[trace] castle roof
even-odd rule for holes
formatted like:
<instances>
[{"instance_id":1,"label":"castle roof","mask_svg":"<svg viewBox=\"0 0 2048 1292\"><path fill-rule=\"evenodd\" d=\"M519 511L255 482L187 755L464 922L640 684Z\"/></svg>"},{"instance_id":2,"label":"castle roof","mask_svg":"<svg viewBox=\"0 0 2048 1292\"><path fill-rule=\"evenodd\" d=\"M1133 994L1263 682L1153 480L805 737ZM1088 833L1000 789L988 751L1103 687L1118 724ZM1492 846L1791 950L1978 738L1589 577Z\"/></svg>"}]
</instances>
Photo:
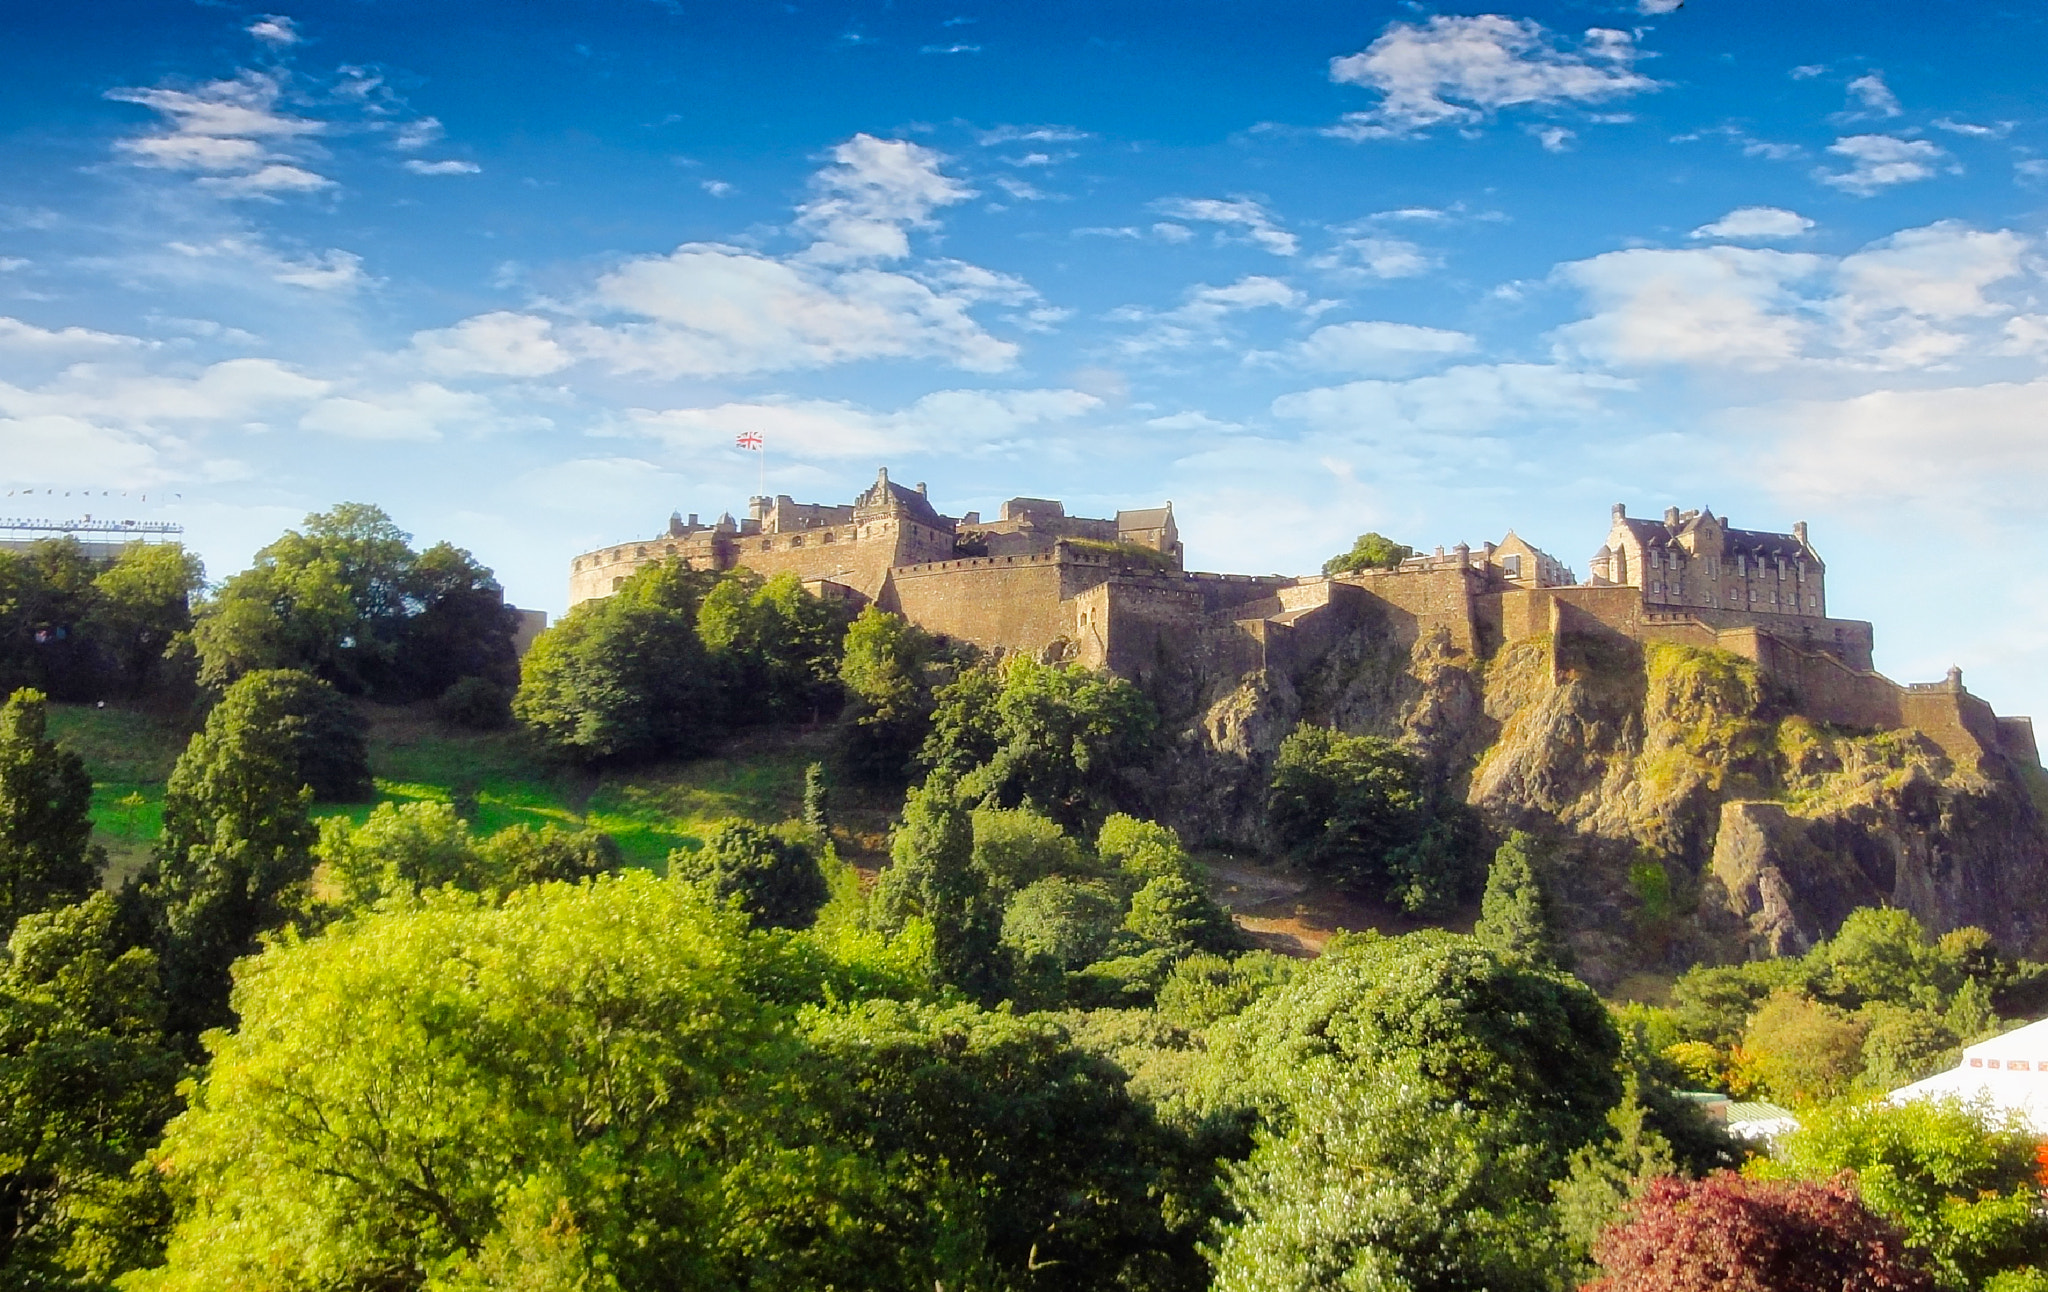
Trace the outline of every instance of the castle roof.
<instances>
[{"instance_id":1,"label":"castle roof","mask_svg":"<svg viewBox=\"0 0 2048 1292\"><path fill-rule=\"evenodd\" d=\"M1169 503L1165 507L1131 510L1119 510L1116 514L1116 522L1120 530L1162 529L1172 520L1172 509Z\"/></svg>"},{"instance_id":2,"label":"castle roof","mask_svg":"<svg viewBox=\"0 0 2048 1292\"><path fill-rule=\"evenodd\" d=\"M932 507L923 492L890 482L886 468L881 468L874 485L856 499L854 505L857 510L894 509L902 511L915 521L932 528L950 530L954 528L954 522L942 516Z\"/></svg>"}]
</instances>

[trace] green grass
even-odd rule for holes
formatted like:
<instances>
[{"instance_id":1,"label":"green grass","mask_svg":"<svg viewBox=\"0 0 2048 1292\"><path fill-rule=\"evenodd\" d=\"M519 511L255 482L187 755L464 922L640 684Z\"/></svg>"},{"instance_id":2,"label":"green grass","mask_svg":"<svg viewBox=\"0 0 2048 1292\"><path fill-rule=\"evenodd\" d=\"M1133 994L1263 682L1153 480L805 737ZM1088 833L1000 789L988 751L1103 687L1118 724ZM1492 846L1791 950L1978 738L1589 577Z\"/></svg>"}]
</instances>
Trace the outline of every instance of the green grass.
<instances>
[{"instance_id":1,"label":"green grass","mask_svg":"<svg viewBox=\"0 0 2048 1292\"><path fill-rule=\"evenodd\" d=\"M458 803L480 835L515 825L595 828L613 836L629 863L660 870L673 848L697 848L712 824L732 816L774 823L799 812L805 766L826 756L822 736L795 732L761 732L731 743L715 757L597 773L559 766L540 757L517 732L481 734L453 731L416 710L368 706L370 760L380 802L440 801ZM164 784L189 732L134 710L53 704L49 716L52 737L81 756L95 784L92 808L96 842L109 851L109 882L118 882L146 862L161 828ZM376 805L318 804L312 815L364 821Z\"/></svg>"}]
</instances>

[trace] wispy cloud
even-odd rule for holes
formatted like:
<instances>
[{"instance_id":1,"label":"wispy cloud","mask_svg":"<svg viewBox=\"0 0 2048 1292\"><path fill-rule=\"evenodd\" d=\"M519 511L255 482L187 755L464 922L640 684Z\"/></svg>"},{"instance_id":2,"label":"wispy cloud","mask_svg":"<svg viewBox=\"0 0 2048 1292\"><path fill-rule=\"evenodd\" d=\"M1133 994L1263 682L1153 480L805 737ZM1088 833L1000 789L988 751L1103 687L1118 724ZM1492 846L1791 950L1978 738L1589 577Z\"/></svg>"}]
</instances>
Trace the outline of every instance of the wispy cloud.
<instances>
[{"instance_id":1,"label":"wispy cloud","mask_svg":"<svg viewBox=\"0 0 2048 1292\"><path fill-rule=\"evenodd\" d=\"M482 168L478 164L463 160L447 160L429 161L415 158L406 160L403 164L404 169L413 174L427 176L474 174L480 172Z\"/></svg>"},{"instance_id":2,"label":"wispy cloud","mask_svg":"<svg viewBox=\"0 0 2048 1292\"><path fill-rule=\"evenodd\" d=\"M1851 166L1846 170L1815 169L1814 179L1859 196L1871 196L1887 188L1931 178L1937 173L1937 163L1948 155L1931 141L1880 134L1863 134L1840 138L1826 150L1831 154L1849 159Z\"/></svg>"},{"instance_id":3,"label":"wispy cloud","mask_svg":"<svg viewBox=\"0 0 2048 1292\"><path fill-rule=\"evenodd\" d=\"M250 35L267 44L279 47L285 47L300 43L302 38L293 19L280 15L266 15L258 19L245 29Z\"/></svg>"},{"instance_id":4,"label":"wispy cloud","mask_svg":"<svg viewBox=\"0 0 2048 1292\"><path fill-rule=\"evenodd\" d=\"M1504 108L1525 105L1589 104L1656 89L1660 83L1632 69L1640 54L1629 32L1592 28L1577 42L1566 41L1532 20L1482 15L1470 17L1436 16L1421 24L1393 23L1365 51L1331 60L1331 80L1379 91L1383 97L1377 108L1347 114L1325 133L1352 140L1398 138L1441 125L1471 125Z\"/></svg>"},{"instance_id":5,"label":"wispy cloud","mask_svg":"<svg viewBox=\"0 0 2048 1292\"><path fill-rule=\"evenodd\" d=\"M1798 237L1814 228L1815 221L1787 209L1763 206L1750 206L1735 209L1715 221L1694 229L1689 236L1696 239L1713 238L1739 241L1778 240Z\"/></svg>"},{"instance_id":6,"label":"wispy cloud","mask_svg":"<svg viewBox=\"0 0 2048 1292\"><path fill-rule=\"evenodd\" d=\"M1278 256L1288 257L1298 254L1299 240L1295 235L1282 229L1260 200L1248 197L1235 197L1228 199L1169 199L1156 204L1156 210L1174 219L1208 223L1222 226L1219 237L1235 236Z\"/></svg>"}]
</instances>

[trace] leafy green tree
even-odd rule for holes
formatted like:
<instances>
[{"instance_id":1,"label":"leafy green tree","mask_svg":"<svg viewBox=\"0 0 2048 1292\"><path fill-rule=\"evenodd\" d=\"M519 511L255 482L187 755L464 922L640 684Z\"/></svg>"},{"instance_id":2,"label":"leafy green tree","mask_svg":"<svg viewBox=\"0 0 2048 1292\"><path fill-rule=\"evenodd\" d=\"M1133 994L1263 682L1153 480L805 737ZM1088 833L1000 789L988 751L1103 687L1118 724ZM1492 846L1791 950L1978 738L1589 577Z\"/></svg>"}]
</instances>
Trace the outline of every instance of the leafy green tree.
<instances>
[{"instance_id":1,"label":"leafy green tree","mask_svg":"<svg viewBox=\"0 0 2048 1292\"><path fill-rule=\"evenodd\" d=\"M1819 994L1832 1003L1852 1009L1872 1001L1904 1006L1932 1007L1959 983L1941 953L1933 946L1922 925L1909 911L1888 907L1868 907L1851 912L1834 936L1816 947L1808 956L1808 966L1815 979Z\"/></svg>"},{"instance_id":2,"label":"leafy green tree","mask_svg":"<svg viewBox=\"0 0 2048 1292\"><path fill-rule=\"evenodd\" d=\"M92 698L100 682L100 663L86 628L95 604L94 580L101 570L73 537L34 541L26 552L0 552L0 691L32 686L67 701Z\"/></svg>"},{"instance_id":3,"label":"leafy green tree","mask_svg":"<svg viewBox=\"0 0 2048 1292\"><path fill-rule=\"evenodd\" d=\"M385 897L449 885L475 892L484 886L484 865L466 824L449 804L427 801L398 804L380 802L361 826L352 825L344 816L321 821L316 853L347 904L366 907Z\"/></svg>"},{"instance_id":4,"label":"leafy green tree","mask_svg":"<svg viewBox=\"0 0 2048 1292\"><path fill-rule=\"evenodd\" d=\"M830 791L823 764L814 762L806 766L803 788L802 819L805 825L822 836L829 833L831 818L829 801Z\"/></svg>"},{"instance_id":5,"label":"leafy green tree","mask_svg":"<svg viewBox=\"0 0 2048 1292\"><path fill-rule=\"evenodd\" d=\"M1055 875L1031 883L1010 897L1003 916L1002 941L1022 957L1043 959L1062 970L1078 969L1103 956L1119 927L1123 912L1122 903L1101 883Z\"/></svg>"},{"instance_id":6,"label":"leafy green tree","mask_svg":"<svg viewBox=\"0 0 2048 1292\"><path fill-rule=\"evenodd\" d=\"M474 731L494 731L508 726L512 720L511 705L514 689L483 676L465 676L449 686L435 701L435 714L445 724Z\"/></svg>"},{"instance_id":7,"label":"leafy green tree","mask_svg":"<svg viewBox=\"0 0 2048 1292\"><path fill-rule=\"evenodd\" d=\"M2041 1212L2036 1137L2017 1115L1999 1116L1955 1101L1920 1100L1896 1106L1880 1102L1829 1105L1803 1113L1798 1127L1780 1140L1771 1157L1754 1161L1747 1170L1759 1179L1826 1181L1851 1172L1865 1203L1903 1228L1911 1244L1923 1253L1943 1284L1960 1292L1982 1287L1994 1277L2034 1265L2048 1267L2048 1215Z\"/></svg>"},{"instance_id":8,"label":"leafy green tree","mask_svg":"<svg viewBox=\"0 0 2048 1292\"><path fill-rule=\"evenodd\" d=\"M1191 1029L1204 1028L1241 1012L1261 996L1291 979L1297 962L1260 949L1230 959L1218 954L1199 952L1178 960L1158 989L1156 1001L1158 1014L1176 1025Z\"/></svg>"},{"instance_id":9,"label":"leafy green tree","mask_svg":"<svg viewBox=\"0 0 2048 1292\"><path fill-rule=\"evenodd\" d=\"M204 585L204 567L198 557L177 544L133 543L93 580L94 599L85 625L95 647L109 659L114 687L132 697L161 688L166 683L171 646L192 629L192 599Z\"/></svg>"},{"instance_id":10,"label":"leafy green tree","mask_svg":"<svg viewBox=\"0 0 2048 1292\"><path fill-rule=\"evenodd\" d=\"M115 901L101 892L80 903L22 918L0 959L0 1285L31 1292L107 1287L121 1269L146 1257L152 1181L129 1175L173 1108L173 1088L184 1065L163 1043L162 1006L154 953L121 945Z\"/></svg>"},{"instance_id":11,"label":"leafy green tree","mask_svg":"<svg viewBox=\"0 0 2048 1292\"><path fill-rule=\"evenodd\" d=\"M1728 1172L1697 1181L1664 1178L1649 1185L1627 1222L1606 1232L1594 1251L1603 1276L1585 1285L1587 1292L1751 1292L1921 1292L1932 1287L1928 1274L1902 1252L1897 1229L1867 1208L1846 1183L1758 1182Z\"/></svg>"},{"instance_id":12,"label":"leafy green tree","mask_svg":"<svg viewBox=\"0 0 2048 1292\"><path fill-rule=\"evenodd\" d=\"M1781 991L1768 998L1752 1019L1744 1037L1744 1049L1754 1056L1774 1095L1798 1104L1827 1099L1845 1093L1861 1068L1866 1023L1845 1012L1791 992Z\"/></svg>"},{"instance_id":13,"label":"leafy green tree","mask_svg":"<svg viewBox=\"0 0 2048 1292\"><path fill-rule=\"evenodd\" d=\"M1177 833L1167 826L1118 812L1106 818L1096 836L1096 850L1101 862L1120 871L1129 881L1141 884L1167 874L1198 882L1198 868L1185 849Z\"/></svg>"},{"instance_id":14,"label":"leafy green tree","mask_svg":"<svg viewBox=\"0 0 2048 1292\"><path fill-rule=\"evenodd\" d=\"M513 703L514 716L532 728L546 746L564 756L588 762L685 755L703 750L725 727L724 701L697 628L698 604L716 576L692 571L675 559L636 571L609 597L584 601L537 640L523 661L521 685Z\"/></svg>"},{"instance_id":15,"label":"leafy green tree","mask_svg":"<svg viewBox=\"0 0 2048 1292\"><path fill-rule=\"evenodd\" d=\"M1206 1164L1186 1139L1165 1127L1128 1090L1125 1072L1075 1046L1066 1031L1046 1017L984 1012L970 1008L880 1001L819 1017L806 1034L837 1137L870 1145L871 1160L883 1165L898 1243L875 1252L869 1272L833 1271L860 1287L1144 1290L1197 1289L1207 1284L1194 1244L1207 1217L1195 1205L1188 1177Z\"/></svg>"},{"instance_id":16,"label":"leafy green tree","mask_svg":"<svg viewBox=\"0 0 2048 1292\"><path fill-rule=\"evenodd\" d=\"M1389 900L1417 913L1440 911L1467 895L1472 874L1471 853L1475 840L1471 822L1461 808L1434 802L1426 787L1420 761L1392 742L1376 737L1346 735L1327 728L1303 724L1283 740L1276 757L1267 801L1268 821L1278 841L1304 865L1357 890L1382 894Z\"/></svg>"},{"instance_id":17,"label":"leafy green tree","mask_svg":"<svg viewBox=\"0 0 2048 1292\"><path fill-rule=\"evenodd\" d=\"M351 695L367 693L393 702L432 698L466 675L512 680L514 620L492 575L467 553L444 543L417 555L408 536L380 508L345 502L315 515L259 552L251 568L233 575L201 609L193 632L202 682L218 688L253 670L303 668Z\"/></svg>"},{"instance_id":18,"label":"leafy green tree","mask_svg":"<svg viewBox=\"0 0 2048 1292\"><path fill-rule=\"evenodd\" d=\"M262 687L282 716L293 745L300 781L312 789L315 802L368 802L376 796L368 756L368 724L356 704L323 681L301 670L277 670L245 675L250 687Z\"/></svg>"},{"instance_id":19,"label":"leafy green tree","mask_svg":"<svg viewBox=\"0 0 2048 1292\"><path fill-rule=\"evenodd\" d=\"M870 1186L851 1153L791 1143L804 1118L786 1017L741 985L742 972L773 974L775 952L748 940L741 917L714 908L695 888L637 873L582 887L542 886L496 908L464 894L431 894L418 907L345 921L316 938L280 944L249 964L235 987L239 1029L212 1035L208 1073L154 1158L178 1207L164 1265L129 1280L135 1292L217 1288L511 1286L547 1271L554 1287L820 1287L864 1234L853 1206Z\"/></svg>"},{"instance_id":20,"label":"leafy green tree","mask_svg":"<svg viewBox=\"0 0 2048 1292\"><path fill-rule=\"evenodd\" d=\"M1513 831L1496 852L1489 871L1479 919L1473 934L1480 942L1504 954L1524 957L1538 962L1566 966L1570 963L1569 951L1558 936L1549 896L1535 870L1537 839L1523 831Z\"/></svg>"},{"instance_id":21,"label":"leafy green tree","mask_svg":"<svg viewBox=\"0 0 2048 1292\"><path fill-rule=\"evenodd\" d=\"M551 824L536 830L521 824L502 829L478 842L477 851L493 889L506 893L535 884L555 882L576 883L620 870L624 859L616 842L607 834L590 830L566 830Z\"/></svg>"},{"instance_id":22,"label":"leafy green tree","mask_svg":"<svg viewBox=\"0 0 2048 1292\"><path fill-rule=\"evenodd\" d=\"M1376 532L1369 532L1358 537L1349 551L1325 562L1321 571L1326 575L1374 569L1394 569L1415 552L1413 548L1397 543Z\"/></svg>"},{"instance_id":23,"label":"leafy green tree","mask_svg":"<svg viewBox=\"0 0 2048 1292\"><path fill-rule=\"evenodd\" d=\"M878 784L900 784L909 775L911 762L930 730L934 704L933 689L947 662L938 644L927 634L901 617L870 604L846 627L838 673L847 701L841 715L841 737L844 762L857 777Z\"/></svg>"},{"instance_id":24,"label":"leafy green tree","mask_svg":"<svg viewBox=\"0 0 2048 1292\"><path fill-rule=\"evenodd\" d=\"M988 1003L1000 999L1008 980L1008 965L1000 945L1004 904L1009 888L991 883L986 869L975 864L975 822L952 780L936 773L908 794L901 820L891 840L891 864L876 883L873 917L884 932L897 933L914 917L927 921L931 930L935 978Z\"/></svg>"},{"instance_id":25,"label":"leafy green tree","mask_svg":"<svg viewBox=\"0 0 2048 1292\"><path fill-rule=\"evenodd\" d=\"M1563 1260L1561 1245L1548 1221L1545 1158L1514 1120L1430 1095L1427 1080L1360 1080L1318 1067L1317 1078L1294 1103L1288 1130L1263 1136L1248 1161L1230 1173L1230 1199L1241 1220L1225 1227L1214 1258L1216 1292L1314 1292L1325 1288L1402 1289L1414 1292L1463 1292L1478 1287L1504 1292L1552 1292Z\"/></svg>"},{"instance_id":26,"label":"leafy green tree","mask_svg":"<svg viewBox=\"0 0 2048 1292\"><path fill-rule=\"evenodd\" d=\"M1182 954L1198 951L1220 952L1238 949L1243 941L1231 917L1198 884L1181 875L1163 874L1145 883L1131 898L1123 926L1127 932L1147 943Z\"/></svg>"},{"instance_id":27,"label":"leafy green tree","mask_svg":"<svg viewBox=\"0 0 2048 1292\"><path fill-rule=\"evenodd\" d=\"M154 872L141 880L141 893L158 914L172 1030L188 1036L227 1020L228 971L234 960L255 950L260 933L279 927L301 904L313 864L311 849L317 834L306 813L312 797L301 770L301 742L306 722L294 709L302 697L303 675L259 670L230 685L176 763L167 784Z\"/></svg>"},{"instance_id":28,"label":"leafy green tree","mask_svg":"<svg viewBox=\"0 0 2048 1292\"><path fill-rule=\"evenodd\" d=\"M1158 719L1150 702L1131 682L1076 666L1043 665L1025 656L1012 656L989 668L971 670L939 693L932 731L919 757L927 767L959 776L962 791L989 806L1032 808L1072 830L1091 825L1116 804L1118 773L1137 764L1150 750Z\"/></svg>"},{"instance_id":29,"label":"leafy green tree","mask_svg":"<svg viewBox=\"0 0 2048 1292\"><path fill-rule=\"evenodd\" d=\"M1678 1173L1679 1168L1671 1145L1651 1124L1650 1110L1640 1096L1640 1083L1632 1081L1622 1100L1608 1113L1609 1135L1579 1147L1569 1158L1566 1175L1552 1186L1557 1227L1582 1277L1590 1273L1591 1251L1603 1232L1626 1218L1627 1211L1651 1181Z\"/></svg>"},{"instance_id":30,"label":"leafy green tree","mask_svg":"<svg viewBox=\"0 0 2048 1292\"><path fill-rule=\"evenodd\" d=\"M696 852L677 850L668 857L671 874L704 885L719 901L735 900L757 922L769 928L801 928L810 924L827 898L826 880L810 848L748 821L733 818L716 825Z\"/></svg>"},{"instance_id":31,"label":"leafy green tree","mask_svg":"<svg viewBox=\"0 0 2048 1292\"><path fill-rule=\"evenodd\" d=\"M24 916L83 899L97 887L105 855L91 844L91 781L77 755L59 748L46 734L46 698L39 692L25 689L15 692L0 709L0 935L13 928Z\"/></svg>"},{"instance_id":32,"label":"leafy green tree","mask_svg":"<svg viewBox=\"0 0 2048 1292\"><path fill-rule=\"evenodd\" d=\"M848 621L842 605L806 593L797 575L787 571L767 579L742 566L724 573L703 599L697 622L701 637L730 694L743 699L732 707L734 722L813 721L838 709L840 652Z\"/></svg>"},{"instance_id":33,"label":"leafy green tree","mask_svg":"<svg viewBox=\"0 0 2048 1292\"><path fill-rule=\"evenodd\" d=\"M1095 869L1082 843L1067 835L1058 822L1030 809L1011 810L983 807L972 812L973 865L991 889L1006 898L1010 893L1050 876L1088 874Z\"/></svg>"},{"instance_id":34,"label":"leafy green tree","mask_svg":"<svg viewBox=\"0 0 2048 1292\"><path fill-rule=\"evenodd\" d=\"M1881 1094L1952 1067L1959 1056L1962 1042L1940 1014L1877 1001L1867 1005L1856 1014L1865 1027L1857 1086Z\"/></svg>"},{"instance_id":35,"label":"leafy green tree","mask_svg":"<svg viewBox=\"0 0 2048 1292\"><path fill-rule=\"evenodd\" d=\"M1265 994L1239 1015L1211 1029L1195 1100L1209 1110L1249 1109L1283 1125L1294 1093L1328 1064L1341 1073L1395 1072L1444 1104L1459 1103L1512 1121L1512 1133L1542 1148L1550 1177L1561 1173L1571 1151L1606 1131L1606 1113L1621 1097L1620 1040L1606 1009L1589 989L1572 978L1493 952L1468 937L1426 930L1394 939L1361 935L1332 940L1321 958L1299 968L1285 985Z\"/></svg>"}]
</instances>

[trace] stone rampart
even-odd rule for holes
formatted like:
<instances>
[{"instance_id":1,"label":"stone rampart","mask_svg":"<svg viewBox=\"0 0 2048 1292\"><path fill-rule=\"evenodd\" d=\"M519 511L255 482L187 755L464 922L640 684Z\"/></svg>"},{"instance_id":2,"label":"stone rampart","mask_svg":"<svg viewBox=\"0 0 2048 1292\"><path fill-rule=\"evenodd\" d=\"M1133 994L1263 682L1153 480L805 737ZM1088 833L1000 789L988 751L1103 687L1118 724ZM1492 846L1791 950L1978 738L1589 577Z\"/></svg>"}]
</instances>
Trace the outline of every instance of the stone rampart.
<instances>
[{"instance_id":1,"label":"stone rampart","mask_svg":"<svg viewBox=\"0 0 2048 1292\"><path fill-rule=\"evenodd\" d=\"M1060 637L1075 637L1074 609L1063 586L1062 562L1053 554L966 558L896 568L891 574L878 604L931 632L991 649L1001 648L1036 653Z\"/></svg>"}]
</instances>

